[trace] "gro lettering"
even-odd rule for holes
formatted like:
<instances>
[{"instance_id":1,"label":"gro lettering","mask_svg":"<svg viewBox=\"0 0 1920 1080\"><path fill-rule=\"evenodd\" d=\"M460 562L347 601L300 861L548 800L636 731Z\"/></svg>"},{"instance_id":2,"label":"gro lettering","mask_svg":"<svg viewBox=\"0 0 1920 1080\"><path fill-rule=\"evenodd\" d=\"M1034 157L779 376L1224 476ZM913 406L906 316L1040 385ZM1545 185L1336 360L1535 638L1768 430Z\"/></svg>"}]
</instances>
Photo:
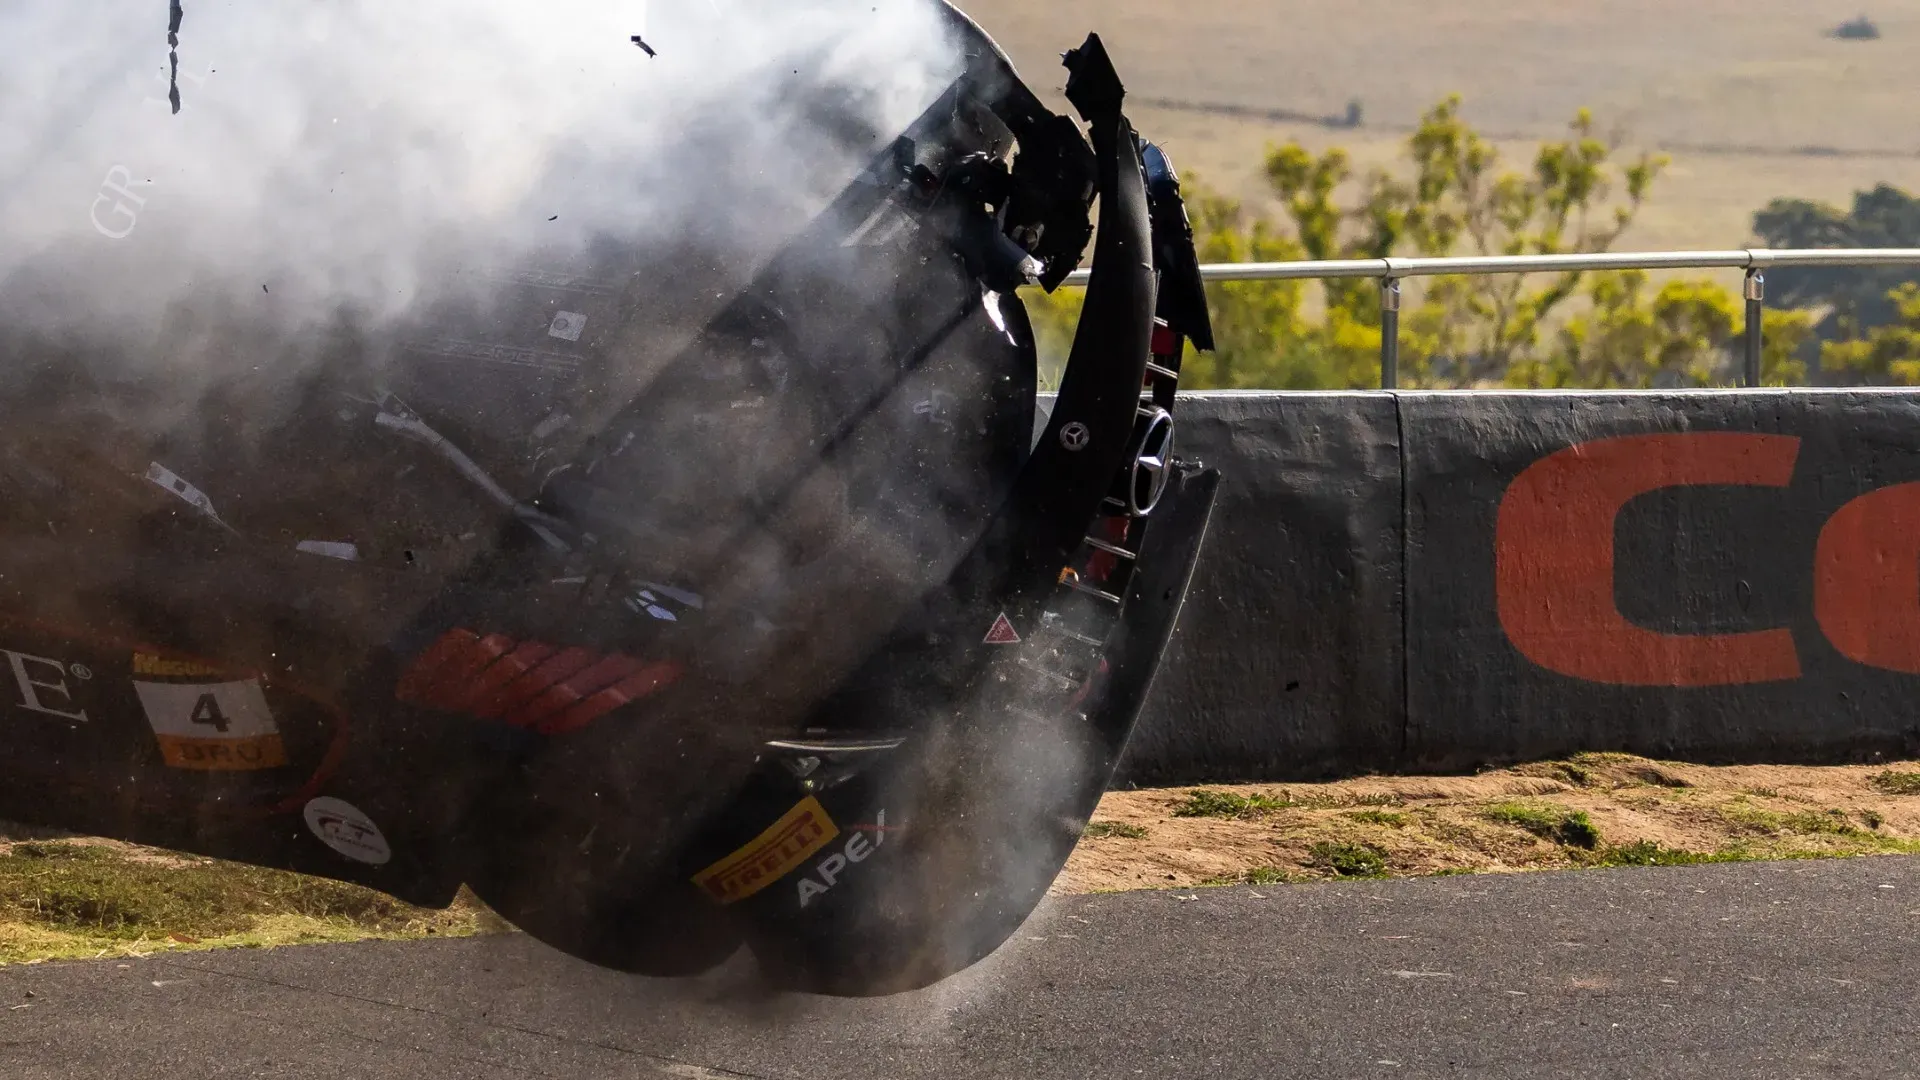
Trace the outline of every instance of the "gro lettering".
<instances>
[{"instance_id":1,"label":"gro lettering","mask_svg":"<svg viewBox=\"0 0 1920 1080\"><path fill-rule=\"evenodd\" d=\"M126 166L116 165L109 169L90 210L90 220L97 232L108 239L121 240L131 235L137 224L139 210L145 207L148 198L134 191L131 171ZM107 220L102 220L102 207L107 207Z\"/></svg>"}]
</instances>

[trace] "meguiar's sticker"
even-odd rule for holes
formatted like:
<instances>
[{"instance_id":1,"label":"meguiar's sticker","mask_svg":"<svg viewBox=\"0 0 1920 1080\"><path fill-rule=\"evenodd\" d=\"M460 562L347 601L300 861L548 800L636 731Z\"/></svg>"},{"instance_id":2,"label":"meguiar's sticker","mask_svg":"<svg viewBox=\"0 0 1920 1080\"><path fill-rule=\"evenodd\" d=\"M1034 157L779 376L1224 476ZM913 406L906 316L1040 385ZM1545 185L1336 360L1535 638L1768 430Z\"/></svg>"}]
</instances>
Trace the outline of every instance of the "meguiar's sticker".
<instances>
[{"instance_id":1,"label":"meguiar's sticker","mask_svg":"<svg viewBox=\"0 0 1920 1080\"><path fill-rule=\"evenodd\" d=\"M1020 643L1021 639L1006 614L1002 612L998 616L990 628L984 640L985 644L999 645Z\"/></svg>"},{"instance_id":2,"label":"meguiar's sticker","mask_svg":"<svg viewBox=\"0 0 1920 1080\"><path fill-rule=\"evenodd\" d=\"M376 866L386 864L391 859L391 850L385 838L373 821L351 804L333 797L319 797L308 801L304 811L305 821L313 834L334 851L354 861Z\"/></svg>"},{"instance_id":3,"label":"meguiar's sticker","mask_svg":"<svg viewBox=\"0 0 1920 1080\"><path fill-rule=\"evenodd\" d=\"M136 680L132 682L168 767L208 771L244 771L274 768L288 764L282 738L260 684L254 680L222 682L159 682ZM202 675L205 670L192 663L159 660L135 655L135 671L174 675ZM165 666L165 671L150 671Z\"/></svg>"},{"instance_id":4,"label":"meguiar's sticker","mask_svg":"<svg viewBox=\"0 0 1920 1080\"><path fill-rule=\"evenodd\" d=\"M731 904L755 894L797 868L836 837L840 832L818 800L809 796L746 845L700 872L692 880L720 904Z\"/></svg>"}]
</instances>

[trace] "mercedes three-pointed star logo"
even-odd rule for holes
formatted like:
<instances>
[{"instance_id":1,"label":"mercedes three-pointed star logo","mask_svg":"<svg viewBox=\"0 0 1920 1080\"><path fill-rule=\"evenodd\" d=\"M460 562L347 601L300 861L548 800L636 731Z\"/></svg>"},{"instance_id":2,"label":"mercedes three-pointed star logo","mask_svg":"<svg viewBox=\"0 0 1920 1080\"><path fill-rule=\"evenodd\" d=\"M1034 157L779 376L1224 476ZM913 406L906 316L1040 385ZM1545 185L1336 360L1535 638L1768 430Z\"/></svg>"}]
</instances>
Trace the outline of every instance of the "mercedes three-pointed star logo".
<instances>
[{"instance_id":1,"label":"mercedes three-pointed star logo","mask_svg":"<svg viewBox=\"0 0 1920 1080\"><path fill-rule=\"evenodd\" d=\"M1162 408L1142 409L1129 489L1129 511L1136 516L1146 516L1152 512L1164 492L1169 476L1167 467L1172 455L1174 427L1171 416Z\"/></svg>"}]
</instances>

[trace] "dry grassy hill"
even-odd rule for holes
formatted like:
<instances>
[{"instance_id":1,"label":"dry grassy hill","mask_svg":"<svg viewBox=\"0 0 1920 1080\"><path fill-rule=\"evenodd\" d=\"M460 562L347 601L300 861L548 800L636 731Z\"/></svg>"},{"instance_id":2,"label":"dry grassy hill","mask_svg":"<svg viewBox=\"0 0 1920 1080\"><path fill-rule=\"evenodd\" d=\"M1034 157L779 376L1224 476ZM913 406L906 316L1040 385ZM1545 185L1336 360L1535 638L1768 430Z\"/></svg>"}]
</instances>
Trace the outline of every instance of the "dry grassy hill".
<instances>
[{"instance_id":1,"label":"dry grassy hill","mask_svg":"<svg viewBox=\"0 0 1920 1080\"><path fill-rule=\"evenodd\" d=\"M1590 106L1603 125L1623 127L1634 145L1665 149L1675 161L1626 245L1649 248L1741 246L1749 240L1750 213L1776 194L1846 201L1853 190L1883 181L1920 191L1920 0L1687 0L1588 0L1582 3L1494 0L1426 4L1403 0L1346 0L1311 4L1278 0L958 0L1013 54L1026 77L1060 104L1058 54L1096 29L1108 43L1135 97L1135 122L1172 151L1178 164L1219 187L1255 200L1264 194L1256 173L1267 143L1294 137L1312 146L1345 145L1363 162L1388 160L1423 108L1453 91L1465 95L1467 116L1521 165L1536 141L1557 135L1576 108ZM1363 127L1347 130L1263 115L1340 115L1354 98L1364 103ZM1879 41L1839 41L1827 31L1864 12L1879 26Z\"/></svg>"}]
</instances>

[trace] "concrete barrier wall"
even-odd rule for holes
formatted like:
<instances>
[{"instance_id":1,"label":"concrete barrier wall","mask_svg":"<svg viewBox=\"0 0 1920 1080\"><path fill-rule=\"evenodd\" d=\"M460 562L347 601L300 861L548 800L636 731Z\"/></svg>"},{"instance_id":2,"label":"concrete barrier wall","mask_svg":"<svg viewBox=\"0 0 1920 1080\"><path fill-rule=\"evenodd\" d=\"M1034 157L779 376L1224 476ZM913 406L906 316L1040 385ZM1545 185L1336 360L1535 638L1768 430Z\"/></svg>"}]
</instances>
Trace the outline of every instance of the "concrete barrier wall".
<instances>
[{"instance_id":1,"label":"concrete barrier wall","mask_svg":"<svg viewBox=\"0 0 1920 1080\"><path fill-rule=\"evenodd\" d=\"M1707 761L1837 761L1920 751L1920 395L1897 391L1794 390L1625 393L1193 394L1180 409L1179 453L1219 466L1225 475L1214 529L1181 626L1122 770L1123 780L1141 783L1305 779L1373 771L1453 770L1602 748Z\"/></svg>"}]
</instances>

